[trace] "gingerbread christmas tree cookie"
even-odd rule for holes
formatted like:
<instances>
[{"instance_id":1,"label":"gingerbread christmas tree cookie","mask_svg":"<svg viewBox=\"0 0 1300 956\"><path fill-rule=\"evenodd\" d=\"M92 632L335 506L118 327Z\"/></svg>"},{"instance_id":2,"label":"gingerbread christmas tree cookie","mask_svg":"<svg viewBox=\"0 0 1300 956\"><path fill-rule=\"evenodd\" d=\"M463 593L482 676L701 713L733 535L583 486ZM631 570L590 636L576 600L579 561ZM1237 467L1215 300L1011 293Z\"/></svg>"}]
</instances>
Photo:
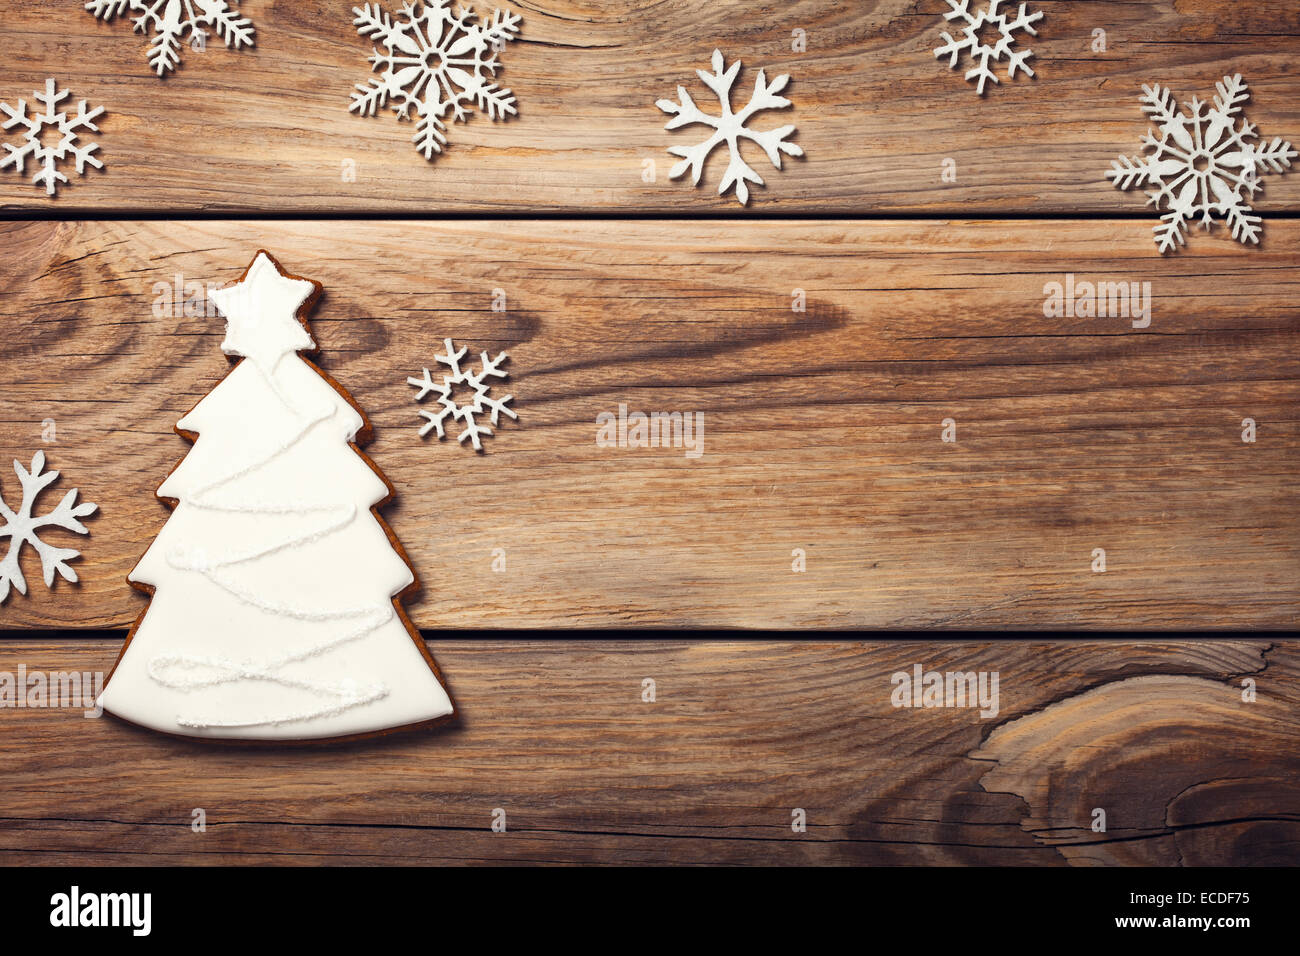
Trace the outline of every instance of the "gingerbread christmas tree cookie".
<instances>
[{"instance_id":1,"label":"gingerbread christmas tree cookie","mask_svg":"<svg viewBox=\"0 0 1300 956\"><path fill-rule=\"evenodd\" d=\"M195 446L156 491L174 511L128 579L152 598L130 635L100 700L108 713L171 735L256 740L317 740L353 737L433 722L455 712L433 659L399 603L417 584L400 546L377 512L394 490L357 446L370 438L370 425L347 393L300 353L317 349L304 317L321 292L320 284L286 274L272 257L260 251L240 283L212 294L228 325L222 350L239 364L175 426Z\"/></svg>"}]
</instances>

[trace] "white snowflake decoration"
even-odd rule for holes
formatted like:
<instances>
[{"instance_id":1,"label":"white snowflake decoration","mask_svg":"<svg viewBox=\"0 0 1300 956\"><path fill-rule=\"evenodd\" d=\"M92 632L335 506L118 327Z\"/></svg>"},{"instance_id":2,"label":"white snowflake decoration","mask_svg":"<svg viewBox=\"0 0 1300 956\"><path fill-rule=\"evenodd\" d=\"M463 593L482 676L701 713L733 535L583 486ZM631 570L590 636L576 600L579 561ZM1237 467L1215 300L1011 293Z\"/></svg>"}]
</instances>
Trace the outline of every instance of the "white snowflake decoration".
<instances>
[{"instance_id":1,"label":"white snowflake decoration","mask_svg":"<svg viewBox=\"0 0 1300 956\"><path fill-rule=\"evenodd\" d=\"M14 164L19 173L24 172L25 161L30 158L40 167L32 180L35 185L45 184L49 196L55 196L58 183L68 183L68 178L57 169L59 161L72 154L77 174L84 174L86 164L102 169L103 162L91 154L98 149L98 144L78 145L79 134L84 131L99 132L93 121L104 112L103 106L87 111L85 100L80 101L76 115L69 118L66 111L56 111L57 104L70 95L69 91L56 92L56 81L51 78L46 81L46 93L37 91L32 94L46 109L28 116L26 101L20 99L17 108L1 102L0 107L7 115L2 125L6 131L18 126L23 127L23 142L18 146L3 144L8 154L0 159L0 170ZM53 137L54 132L59 136L53 145L42 145L42 135Z\"/></svg>"},{"instance_id":2,"label":"white snowflake decoration","mask_svg":"<svg viewBox=\"0 0 1300 956\"><path fill-rule=\"evenodd\" d=\"M978 79L977 95L983 95L987 81L1000 82L990 65L1005 58L1007 62L1007 79L1013 79L1017 69L1031 77L1035 74L1026 62L1033 54L1031 50L1015 51L1012 48L1016 41L1016 31L1022 30L1033 36L1037 35L1032 24L1043 17L1042 12L1026 13L1027 3L1021 3L1015 20L1009 20L1006 14L997 13L1001 0L989 0L987 8L979 13L972 13L969 8L970 0L948 0L951 10L944 15L947 20L961 18L966 22L958 40L945 31L941 35L946 44L934 50L936 59L946 55L950 56L949 69L955 68L962 52L966 51L974 66L964 74L967 80ZM995 43L990 45L983 34L995 29L999 35Z\"/></svg>"},{"instance_id":3,"label":"white snowflake decoration","mask_svg":"<svg viewBox=\"0 0 1300 956\"><path fill-rule=\"evenodd\" d=\"M789 83L789 74L778 75L769 86L763 70L759 70L749 103L738 112L732 112L731 89L742 63L738 60L724 72L725 60L720 50L715 49L712 58L713 73L697 70L698 77L717 96L721 108L719 117L706 114L697 107L684 87L678 86L678 103L663 98L655 104L664 112L675 116L664 127L669 131L694 123L713 127L717 132L693 147L670 146L668 152L683 159L669 171L669 179L676 179L690 169L693 174L692 185L698 186L706 159L719 144L726 141L731 158L717 193L722 196L734 183L738 201L744 206L749 200L748 182L763 186L764 180L741 157L738 140L747 137L762 148L775 168L782 169L781 152L793 156L803 156L802 147L786 140L795 130L794 124L763 132L751 130L745 125L753 115L763 110L782 109L791 106L790 100L778 95Z\"/></svg>"},{"instance_id":4,"label":"white snowflake decoration","mask_svg":"<svg viewBox=\"0 0 1300 956\"><path fill-rule=\"evenodd\" d=\"M517 414L506 405L514 398L511 394L498 401L489 396L491 386L484 381L489 377L505 379L508 374L499 367L509 356L504 351L492 360L487 352L480 353L481 368L478 372L462 369L459 364L469 350L464 347L456 352L451 339L444 339L447 355L435 355L435 361L448 366L449 371L440 384L434 382L428 368L423 369L422 378L408 377L408 383L420 389L415 399L418 403L430 394L437 394L440 407L436 412L422 410L418 413L429 421L419 430L422 437L435 430L440 440L445 437L444 423L449 416L453 421L465 421L466 427L456 440L463 443L468 437L476 450L482 450L479 435L493 435L492 428L479 424L474 417L490 411L490 421L493 426L499 425L499 415L504 414L517 421ZM468 386L474 393L472 404L463 406L457 403L452 395L456 385Z\"/></svg>"},{"instance_id":5,"label":"white snowflake decoration","mask_svg":"<svg viewBox=\"0 0 1300 956\"><path fill-rule=\"evenodd\" d=\"M1158 85L1143 88L1143 110L1158 123L1158 136L1149 129L1142 143L1150 155L1115 160L1106 175L1121 191L1146 184L1149 203L1162 212L1160 224L1153 228L1160 253L1170 252L1186 241L1188 224L1198 217L1208 231L1217 213L1230 226L1233 238L1245 244L1259 242L1262 220L1247 203L1261 187L1260 173L1284 173L1298 153L1278 137L1266 145L1246 142L1257 137L1256 128L1238 114L1250 93L1240 73L1218 83L1213 106L1208 109L1195 97L1186 106L1188 112L1178 112L1174 94Z\"/></svg>"},{"instance_id":6,"label":"white snowflake decoration","mask_svg":"<svg viewBox=\"0 0 1300 956\"><path fill-rule=\"evenodd\" d=\"M251 20L232 8L228 0L89 0L84 8L93 15L106 21L130 11L138 13L134 20L134 31L143 33L151 30L156 34L150 42L148 62L160 77L175 69L180 63L181 43L189 42L199 49L205 48L207 33L201 28L208 25L230 47L237 49L254 44L255 31Z\"/></svg>"},{"instance_id":7,"label":"white snowflake decoration","mask_svg":"<svg viewBox=\"0 0 1300 956\"><path fill-rule=\"evenodd\" d=\"M476 20L468 7L451 11L450 0L402 3L402 19L395 23L377 2L353 9L358 33L379 43L369 58L373 70L383 69L382 74L356 86L349 110L371 117L389 103L400 120L409 120L413 110L418 118L413 143L428 161L447 143L444 120L449 110L454 121L463 122L468 118L467 105L476 105L494 121L517 113L515 96L495 84L498 52L518 34L521 16L495 9L490 19Z\"/></svg>"},{"instance_id":8,"label":"white snowflake decoration","mask_svg":"<svg viewBox=\"0 0 1300 956\"><path fill-rule=\"evenodd\" d=\"M6 600L12 586L21 594L26 594L26 582L20 567L19 558L24 544L30 544L39 554L46 588L52 587L56 571L65 581L76 582L79 578L66 562L80 556L76 550L53 547L40 540L36 532L43 527L56 526L84 535L88 531L78 519L88 516L96 511L96 505L86 502L76 505L77 489L69 491L54 511L44 516L33 516L32 512L38 495L60 475L57 471L42 473L45 463L45 454L39 450L33 457L30 473L18 460L14 460L14 469L22 487L22 503L17 513L10 509L0 496L0 517L5 523L0 526L0 537L8 537L10 542L7 554L0 564L0 604Z\"/></svg>"}]
</instances>

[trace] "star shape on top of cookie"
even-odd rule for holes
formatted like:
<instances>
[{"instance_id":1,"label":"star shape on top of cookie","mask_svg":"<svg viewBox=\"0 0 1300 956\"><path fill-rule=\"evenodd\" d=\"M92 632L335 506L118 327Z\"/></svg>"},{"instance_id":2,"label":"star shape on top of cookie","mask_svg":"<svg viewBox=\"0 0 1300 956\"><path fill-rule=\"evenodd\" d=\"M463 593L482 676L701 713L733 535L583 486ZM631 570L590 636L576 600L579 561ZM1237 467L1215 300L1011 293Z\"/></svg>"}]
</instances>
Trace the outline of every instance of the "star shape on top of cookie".
<instances>
[{"instance_id":1,"label":"star shape on top of cookie","mask_svg":"<svg viewBox=\"0 0 1300 956\"><path fill-rule=\"evenodd\" d=\"M318 283L284 275L266 253L260 251L245 276L237 283L209 294L227 320L227 332L221 347L224 354L245 356L269 372L283 356L295 351L316 349L316 344L307 327L297 316L304 307L310 305L322 290Z\"/></svg>"}]
</instances>

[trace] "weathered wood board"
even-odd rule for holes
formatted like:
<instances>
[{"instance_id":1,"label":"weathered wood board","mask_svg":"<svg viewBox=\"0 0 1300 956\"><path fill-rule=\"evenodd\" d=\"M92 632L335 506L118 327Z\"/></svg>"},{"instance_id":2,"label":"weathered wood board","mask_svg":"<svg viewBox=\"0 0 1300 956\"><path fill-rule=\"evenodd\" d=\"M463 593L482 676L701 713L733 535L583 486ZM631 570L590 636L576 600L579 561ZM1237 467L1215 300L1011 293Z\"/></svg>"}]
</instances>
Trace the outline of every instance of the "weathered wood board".
<instances>
[{"instance_id":1,"label":"weathered wood board","mask_svg":"<svg viewBox=\"0 0 1300 956\"><path fill-rule=\"evenodd\" d=\"M1242 73L1252 89L1247 114L1263 136L1300 141L1300 7L1289 0L1041 1L1032 78L1003 83L983 96L936 58L945 0L627 3L620 0L504 0L525 18L522 37L502 51L500 81L518 95L518 117L450 125L448 150L429 164L411 147L412 124L348 113L349 92L371 73L348 1L242 0L258 31L254 50L185 50L177 73L157 80L128 18L99 23L76 1L0 0L0 102L28 99L48 78L106 110L97 141L106 164L48 197L25 176L0 170L0 493L15 500L8 462L44 450L61 480L101 506L87 537L48 536L83 551L79 585L45 590L31 552L22 563L32 591L0 604L0 864L406 864L547 863L1293 865L1300 859L1300 642L1281 632L1300 622L1300 170L1269 177L1253 205L1267 220L1260 249L1196 230L1183 254L1158 257L1145 198L1105 181L1111 159L1140 152L1143 84L1207 101L1221 76ZM462 712L441 730L329 748L250 749L181 742L66 707L4 707L18 675L105 674L145 601L124 580L169 514L152 492L190 447L171 426L224 375L223 322L187 286L234 280L261 246L327 289L312 318L324 368L352 393L376 426L368 452L399 492L385 512L425 584L410 604ZM732 100L747 98L758 72L790 74L792 107L755 125L794 124L805 155L779 171L747 152L765 181L745 208L715 193L726 159L715 153L698 188L668 178L671 145L696 142L654 106L683 84L706 110L713 99L695 77L715 48L745 63ZM483 453L421 437L409 376L432 362L446 336L477 352L507 350L519 422L504 424ZM922 669L999 674L999 709L892 707L892 674ZM629 411L701 413L704 451L599 447L597 415ZM1043 314L1048 283L1136 283L1151 317ZM1085 628L1096 640L955 638L978 629ZM701 628L791 628L788 638L724 635ZM878 628L870 643L831 629Z\"/></svg>"},{"instance_id":2,"label":"weathered wood board","mask_svg":"<svg viewBox=\"0 0 1300 956\"><path fill-rule=\"evenodd\" d=\"M0 100L14 103L55 75L77 97L107 108L99 140L106 169L79 179L53 203L15 172L0 173L0 209L15 213L179 215L219 212L261 214L614 213L733 214L742 210L733 198L715 195L726 157L715 154L698 189L669 180L669 145L694 143L696 129L667 132L655 102L684 85L705 110L712 96L695 77L716 47L745 65L732 96L740 108L758 72L790 74L792 109L760 117L760 130L793 122L806 156L777 173L754 148L756 167L767 182L750 203L750 214L871 213L1145 213L1143 196L1117 192L1103 177L1113 157L1134 154L1149 125L1138 100L1144 83L1170 86L1181 101L1210 98L1223 75L1243 73L1254 94L1248 113L1263 135L1300 141L1300 106L1295 75L1300 9L1292 0L1160 0L1156 2L1036 2L1045 15L1028 41L1036 77L1004 81L983 96L932 52L943 43L945 0L629 3L618 0L549 0L506 6L524 15L522 36L503 50L499 80L518 97L519 116L497 123L480 114L450 127L448 149L431 166L412 147L413 124L349 113L350 92L370 75L371 42L357 35L349 0L243 0L241 8L257 27L255 48L233 52L211 37L205 53L185 49L180 69L160 82L146 62L147 36L132 32L129 19L101 23L72 2L5 0ZM1300 176L1270 176L1257 205L1272 212L1300 210ZM955 162L956 182L943 181L945 159ZM646 162L654 162L654 182L645 182ZM807 50L794 51L801 30Z\"/></svg>"},{"instance_id":3,"label":"weathered wood board","mask_svg":"<svg viewBox=\"0 0 1300 956\"><path fill-rule=\"evenodd\" d=\"M1256 865L1293 863L1300 830L1296 644L1256 640L1123 642L547 641L431 641L463 710L459 722L438 731L334 748L232 748L159 737L107 717L90 721L78 708L2 710L6 744L0 751L0 861L8 863L464 864L489 861L515 863L1051 864ZM919 664L928 670L998 670L1000 714L985 721L971 708L903 709L890 706L891 675ZM116 640L12 641L0 644L0 671L105 670L116 655ZM1257 701L1242 702L1242 679L1255 680ZM1095 807L1107 811L1106 833L1092 831ZM806 811L806 833L791 829L796 808ZM642 701L644 679L656 681L655 702ZM490 829L497 809L505 811L505 833ZM203 809L206 832L193 830L194 810Z\"/></svg>"},{"instance_id":4,"label":"weathered wood board","mask_svg":"<svg viewBox=\"0 0 1300 956\"><path fill-rule=\"evenodd\" d=\"M1193 257L1158 258L1143 228L1127 222L990 223L408 222L8 223L0 305L0 443L16 457L41 449L100 508L79 569L84 581L0 606L4 627L124 627L144 605L123 581L168 515L152 492L190 447L171 427L229 368L220 350L224 319L166 312L173 284L234 281L260 245L327 288L314 319L324 367L357 398L377 428L369 453L401 493L385 512L426 586L410 611L421 628L542 627L1289 627L1300 612L1300 394L1299 225L1275 221L1262 252L1204 240ZM477 352L508 350L519 423L505 423L483 452L417 435L422 420L406 377L433 363L445 336ZM1129 318L1045 318L1043 288L1072 274L1150 285L1150 327L1135 331ZM681 448L599 448L597 416L628 410L698 412L705 423L700 458ZM1243 418L1257 421L1257 441L1242 442ZM943 442L944 419L955 421L956 442ZM494 550L504 549L505 573L493 572ZM1106 572L1094 571L1096 548L1106 550ZM504 292L506 312L492 311L495 291Z\"/></svg>"}]
</instances>

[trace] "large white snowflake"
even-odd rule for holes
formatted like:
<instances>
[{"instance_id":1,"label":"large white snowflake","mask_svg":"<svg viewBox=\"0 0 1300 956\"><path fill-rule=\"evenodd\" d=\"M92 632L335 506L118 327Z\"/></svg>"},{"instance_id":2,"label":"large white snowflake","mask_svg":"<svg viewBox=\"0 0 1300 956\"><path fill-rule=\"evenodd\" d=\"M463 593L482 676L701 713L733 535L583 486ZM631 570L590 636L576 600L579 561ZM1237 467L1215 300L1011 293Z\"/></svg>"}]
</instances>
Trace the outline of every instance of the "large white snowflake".
<instances>
[{"instance_id":1,"label":"large white snowflake","mask_svg":"<svg viewBox=\"0 0 1300 956\"><path fill-rule=\"evenodd\" d=\"M34 516L32 512L38 495L60 475L57 471L42 473L45 463L45 454L39 450L33 457L30 473L18 460L14 460L14 469L22 487L22 502L16 514L0 496L0 517L5 523L0 526L0 537L11 538L5 559L0 562L0 604L8 597L11 585L21 594L26 594L26 582L18 560L24 544L30 544L39 554L46 588L53 586L56 571L64 580L75 582L79 579L67 562L80 555L76 550L53 547L40 540L36 532L43 527L56 526L84 535L88 531L79 519L95 513L96 505L86 502L76 505L77 488L68 492L54 511L44 516Z\"/></svg>"},{"instance_id":2,"label":"large white snowflake","mask_svg":"<svg viewBox=\"0 0 1300 956\"><path fill-rule=\"evenodd\" d=\"M795 130L794 124L763 132L749 129L746 124L757 113L764 110L782 109L792 105L789 100L778 95L789 83L789 74L778 75L769 86L763 70L758 72L753 93L748 104L738 112L732 112L731 89L742 64L739 60L724 72L725 60L720 50L715 49L712 58L713 73L696 70L700 79L717 96L721 108L719 117L707 114L699 109L683 86L678 86L678 103L663 98L655 103L663 112L675 115L664 128L670 130L692 124L712 126L717 132L693 147L670 146L668 152L683 159L669 171L669 179L676 179L690 169L693 174L692 186L699 184L706 159L719 144L726 141L731 159L719 185L718 194L723 195L734 183L738 202L747 204L749 196L748 182L763 186L764 180L741 157L738 141L740 137L750 139L762 148L775 168L782 168L781 152L793 156L803 156L802 147L786 140Z\"/></svg>"},{"instance_id":3,"label":"large white snowflake","mask_svg":"<svg viewBox=\"0 0 1300 956\"><path fill-rule=\"evenodd\" d=\"M429 3L403 2L401 15L406 19L395 22L377 2L353 9L358 33L379 43L369 58L373 70L384 69L380 75L356 86L349 109L371 117L388 103L401 120L409 120L413 110L418 118L413 142L426 159L431 161L447 142L444 119L450 109L453 121L463 122L468 118L467 105L476 105L494 121L516 113L516 101L510 89L500 89L495 82L498 52L518 34L521 16L495 9L490 19L476 20L470 8L450 9L450 0L435 0Z\"/></svg>"},{"instance_id":4,"label":"large white snowflake","mask_svg":"<svg viewBox=\"0 0 1300 956\"><path fill-rule=\"evenodd\" d=\"M444 339L447 355L435 355L435 361L448 366L450 373L444 376L441 383L435 383L428 368L422 369L422 377L408 377L407 382L419 389L415 399L418 403L430 394L437 394L440 407L437 411L422 410L418 413L429 421L420 430L421 437L435 429L440 440L445 437L445 420L450 417L454 421L465 421L466 427L457 440L462 443L468 438L476 450L482 450L479 435L493 435L492 428L478 424L475 416L490 412L490 421L493 426L499 425L499 415L504 414L517 421L517 414L506 405L514 398L511 394L498 401L489 396L491 386L484 381L489 377L505 379L508 374L499 367L508 357L508 353L502 352L493 360L486 351L480 354L481 369L477 372L461 368L460 363L469 350L464 347L457 352L451 339ZM453 396L457 385L473 390L472 402L460 405Z\"/></svg>"},{"instance_id":5,"label":"large white snowflake","mask_svg":"<svg viewBox=\"0 0 1300 956\"><path fill-rule=\"evenodd\" d=\"M1260 173L1284 173L1298 153L1278 137L1266 145L1247 142L1258 137L1255 127L1239 115L1243 104L1249 97L1248 87L1239 73L1218 82L1212 108L1194 98L1186 106L1186 112L1178 112L1174 94L1158 85L1143 88L1143 111L1157 122L1159 136L1149 129L1142 143L1150 155L1115 160L1106 175L1119 190L1148 185L1149 204L1162 212L1161 223L1154 228L1156 245L1163 254L1185 242L1189 223L1198 217L1208 231L1217 213L1231 228L1233 238L1243 243L1259 243L1262 219L1255 214L1248 201L1261 188Z\"/></svg>"},{"instance_id":6,"label":"large white snowflake","mask_svg":"<svg viewBox=\"0 0 1300 956\"><path fill-rule=\"evenodd\" d=\"M208 25L230 47L253 46L255 32L251 20L232 8L228 0L89 0L84 7L93 15L106 21L130 11L140 14L133 20L135 32L153 31L155 35L149 44L148 62L160 77L180 64L181 43L189 42L201 48L205 45L207 33L201 28Z\"/></svg>"},{"instance_id":7,"label":"large white snowflake","mask_svg":"<svg viewBox=\"0 0 1300 956\"><path fill-rule=\"evenodd\" d=\"M49 196L55 196L58 183L67 183L68 179L58 168L58 163L71 153L78 174L84 174L86 164L102 169L103 162L91 154L98 149L98 144L78 145L78 136L82 131L99 132L93 121L104 112L103 106L87 111L85 99L79 102L77 114L70 119L65 111L56 111L57 105L71 94L65 90L58 93L55 79L46 80L46 93L34 92L34 97L44 105L44 111L28 115L26 101L20 99L17 108L1 102L0 107L9 117L2 124L5 131L20 125L23 129L23 142L18 146L3 144L7 154L0 159L0 170L14 164L19 173L24 172L25 161L30 158L40 167L33 178L34 185L45 185Z\"/></svg>"},{"instance_id":8,"label":"large white snowflake","mask_svg":"<svg viewBox=\"0 0 1300 956\"><path fill-rule=\"evenodd\" d=\"M985 10L973 14L969 8L970 0L948 0L951 10L944 15L946 20L963 19L966 24L956 39L945 31L941 35L946 44L934 50L936 59L946 55L950 56L949 69L956 68L961 52L966 51L974 65L965 75L966 80L978 79L977 95L983 95L986 81L1001 82L989 65L1005 58L1007 62L1007 79L1013 79L1017 70L1034 77L1034 72L1025 61L1034 54L1030 50L1018 51L1011 49L1016 41L1015 31L1022 30L1033 36L1037 35L1032 24L1043 17L1042 12L1026 13L1027 3L1021 3L1015 20L1009 20L1006 14L997 13L1001 0L990 0Z\"/></svg>"}]
</instances>

